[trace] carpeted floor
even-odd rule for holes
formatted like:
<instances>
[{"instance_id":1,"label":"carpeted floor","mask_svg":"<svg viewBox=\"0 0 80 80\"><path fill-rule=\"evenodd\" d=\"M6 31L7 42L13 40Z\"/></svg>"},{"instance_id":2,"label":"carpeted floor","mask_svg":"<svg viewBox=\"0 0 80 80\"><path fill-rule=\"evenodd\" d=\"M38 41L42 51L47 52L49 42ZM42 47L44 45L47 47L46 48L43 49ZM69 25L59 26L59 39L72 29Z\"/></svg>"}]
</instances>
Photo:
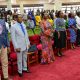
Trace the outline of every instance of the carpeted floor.
<instances>
[{"instance_id":1,"label":"carpeted floor","mask_svg":"<svg viewBox=\"0 0 80 80\"><path fill-rule=\"evenodd\" d=\"M32 73L24 73L22 78L21 78L16 74L14 75L13 80L80 80L80 48L78 47L74 50L68 50L64 52L65 56L61 57L62 58L56 57L56 58L55 62L52 63L47 65L43 65L39 64L31 67L30 69Z\"/></svg>"}]
</instances>

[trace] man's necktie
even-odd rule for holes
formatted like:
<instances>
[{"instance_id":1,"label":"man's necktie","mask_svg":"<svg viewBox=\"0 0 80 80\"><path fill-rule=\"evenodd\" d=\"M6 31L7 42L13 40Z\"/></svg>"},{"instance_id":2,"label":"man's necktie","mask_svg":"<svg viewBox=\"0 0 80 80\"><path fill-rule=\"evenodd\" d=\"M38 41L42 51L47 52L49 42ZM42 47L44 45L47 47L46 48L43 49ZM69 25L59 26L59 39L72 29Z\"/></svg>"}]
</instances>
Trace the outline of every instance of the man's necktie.
<instances>
[{"instance_id":1,"label":"man's necktie","mask_svg":"<svg viewBox=\"0 0 80 80\"><path fill-rule=\"evenodd\" d=\"M25 33L24 26L21 24L20 23L21 29L22 31L25 36Z\"/></svg>"}]
</instances>

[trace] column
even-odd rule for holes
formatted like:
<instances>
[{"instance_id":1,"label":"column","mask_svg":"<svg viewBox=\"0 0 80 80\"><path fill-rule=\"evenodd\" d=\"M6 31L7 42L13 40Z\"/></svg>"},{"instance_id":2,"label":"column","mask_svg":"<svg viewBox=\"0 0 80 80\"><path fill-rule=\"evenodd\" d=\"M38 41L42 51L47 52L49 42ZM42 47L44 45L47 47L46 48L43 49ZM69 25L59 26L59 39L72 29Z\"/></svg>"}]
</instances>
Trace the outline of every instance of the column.
<instances>
[{"instance_id":1,"label":"column","mask_svg":"<svg viewBox=\"0 0 80 80\"><path fill-rule=\"evenodd\" d=\"M11 10L12 6L11 0L6 0L7 2L7 10Z\"/></svg>"},{"instance_id":2,"label":"column","mask_svg":"<svg viewBox=\"0 0 80 80\"><path fill-rule=\"evenodd\" d=\"M54 8L54 4L52 3L45 3L44 6L44 10L53 10Z\"/></svg>"},{"instance_id":3,"label":"column","mask_svg":"<svg viewBox=\"0 0 80 80\"><path fill-rule=\"evenodd\" d=\"M54 3L54 10L59 10L57 11L61 10L62 4L62 2L58 0L55 0Z\"/></svg>"},{"instance_id":4,"label":"column","mask_svg":"<svg viewBox=\"0 0 80 80\"><path fill-rule=\"evenodd\" d=\"M24 8L23 3L20 3L20 13L23 14L24 12Z\"/></svg>"}]
</instances>

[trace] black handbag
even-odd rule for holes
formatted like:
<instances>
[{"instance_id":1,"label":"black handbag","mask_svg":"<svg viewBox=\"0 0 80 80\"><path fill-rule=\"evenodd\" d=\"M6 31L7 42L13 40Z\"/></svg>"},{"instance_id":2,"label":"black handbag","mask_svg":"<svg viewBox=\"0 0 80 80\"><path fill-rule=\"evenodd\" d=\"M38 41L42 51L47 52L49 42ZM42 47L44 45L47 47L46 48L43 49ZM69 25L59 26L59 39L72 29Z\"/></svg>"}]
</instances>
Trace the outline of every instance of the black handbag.
<instances>
[{"instance_id":1,"label":"black handbag","mask_svg":"<svg viewBox=\"0 0 80 80\"><path fill-rule=\"evenodd\" d=\"M28 48L28 52L32 52L37 51L37 49L36 45L31 45L29 49Z\"/></svg>"}]
</instances>

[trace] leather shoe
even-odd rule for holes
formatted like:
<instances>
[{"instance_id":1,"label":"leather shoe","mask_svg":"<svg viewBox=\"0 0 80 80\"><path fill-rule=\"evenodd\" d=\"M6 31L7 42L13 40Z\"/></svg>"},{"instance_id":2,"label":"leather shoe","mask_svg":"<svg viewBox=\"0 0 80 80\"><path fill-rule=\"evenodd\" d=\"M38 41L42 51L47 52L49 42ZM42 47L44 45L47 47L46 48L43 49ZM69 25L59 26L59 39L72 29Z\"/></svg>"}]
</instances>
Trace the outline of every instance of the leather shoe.
<instances>
[{"instance_id":1,"label":"leather shoe","mask_svg":"<svg viewBox=\"0 0 80 80\"><path fill-rule=\"evenodd\" d=\"M22 73L20 73L18 72L19 77L22 77Z\"/></svg>"}]
</instances>

